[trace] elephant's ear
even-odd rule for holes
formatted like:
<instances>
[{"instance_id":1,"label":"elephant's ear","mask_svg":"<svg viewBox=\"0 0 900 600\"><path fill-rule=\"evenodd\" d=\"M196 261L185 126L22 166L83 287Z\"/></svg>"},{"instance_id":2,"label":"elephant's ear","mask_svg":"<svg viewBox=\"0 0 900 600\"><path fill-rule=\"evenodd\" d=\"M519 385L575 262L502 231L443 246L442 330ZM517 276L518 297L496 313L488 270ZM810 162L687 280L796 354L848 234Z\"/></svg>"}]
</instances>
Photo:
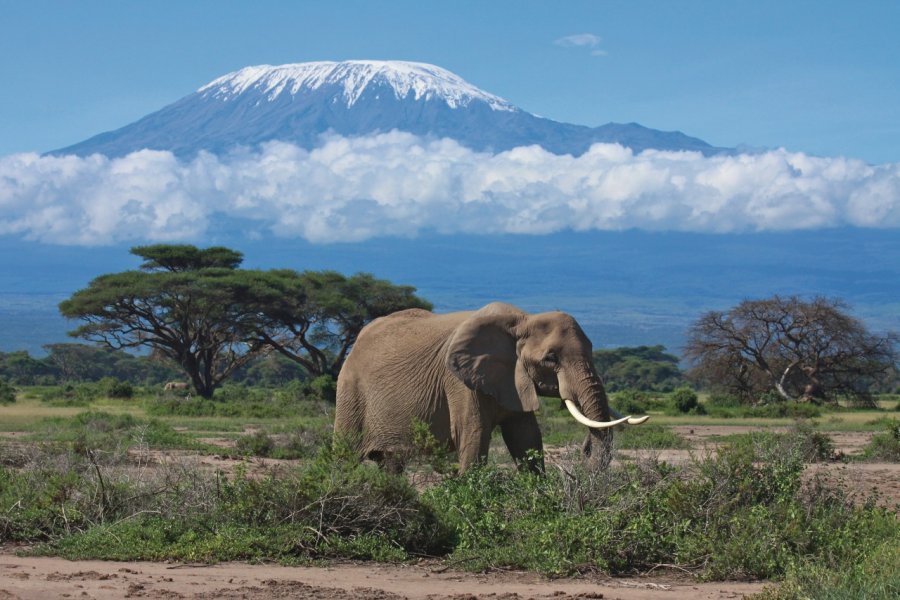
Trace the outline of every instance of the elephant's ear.
<instances>
[{"instance_id":1,"label":"elephant's ear","mask_svg":"<svg viewBox=\"0 0 900 600\"><path fill-rule=\"evenodd\" d=\"M510 312L497 310L495 305L488 305L461 324L451 338L446 361L447 367L471 389L491 396L503 407L512 411L534 411L540 406L533 382L518 358L516 349L517 341L513 330L522 315L521 311Z\"/></svg>"}]
</instances>

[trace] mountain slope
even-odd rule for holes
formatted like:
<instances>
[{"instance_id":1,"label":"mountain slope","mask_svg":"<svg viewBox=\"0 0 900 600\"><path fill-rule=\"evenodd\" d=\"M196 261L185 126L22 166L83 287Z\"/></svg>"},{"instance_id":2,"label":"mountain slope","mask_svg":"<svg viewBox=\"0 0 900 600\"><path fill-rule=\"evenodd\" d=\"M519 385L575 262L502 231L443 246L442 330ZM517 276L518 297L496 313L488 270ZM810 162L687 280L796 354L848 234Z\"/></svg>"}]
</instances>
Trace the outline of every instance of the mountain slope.
<instances>
[{"instance_id":1,"label":"mountain slope","mask_svg":"<svg viewBox=\"0 0 900 600\"><path fill-rule=\"evenodd\" d=\"M581 155L595 142L620 143L638 152L648 148L698 151L708 155L728 151L679 132L662 132L633 123L621 124L611 123L594 128L537 117L496 96L483 91L450 72L430 64L393 61L348 61L248 67L220 77L180 100L127 126L52 152L62 154L121 156L144 148L167 150L188 158L201 150L222 153L236 145L252 146L270 140L288 141L306 148L314 147L322 134L330 131L347 137L397 130L424 136L452 138L473 149L497 152L534 143L553 153Z\"/></svg>"}]
</instances>

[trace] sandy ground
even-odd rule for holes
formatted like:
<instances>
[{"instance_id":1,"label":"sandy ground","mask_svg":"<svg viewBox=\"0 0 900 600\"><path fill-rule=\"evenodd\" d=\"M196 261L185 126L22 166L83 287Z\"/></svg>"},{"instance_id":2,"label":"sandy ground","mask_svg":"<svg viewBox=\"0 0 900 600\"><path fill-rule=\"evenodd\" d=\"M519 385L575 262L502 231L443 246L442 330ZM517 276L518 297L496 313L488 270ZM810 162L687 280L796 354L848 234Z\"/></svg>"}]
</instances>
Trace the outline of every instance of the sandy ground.
<instances>
[{"instance_id":1,"label":"sandy ground","mask_svg":"<svg viewBox=\"0 0 900 600\"><path fill-rule=\"evenodd\" d=\"M344 564L327 567L292 567L227 563L207 566L142 562L71 561L55 558L32 558L0 553L0 600L38 600L62 598L108 600L124 598L171 599L279 599L284 598L333 600L366 599L392 600L397 599L461 600L476 599L512 600L532 598L561 600L595 598L630 600L713 600L742 598L762 590L763 583L703 583L662 577L627 579L594 578L549 580L530 573L506 572L475 574L445 570L438 565L393 566Z\"/></svg>"}]
</instances>

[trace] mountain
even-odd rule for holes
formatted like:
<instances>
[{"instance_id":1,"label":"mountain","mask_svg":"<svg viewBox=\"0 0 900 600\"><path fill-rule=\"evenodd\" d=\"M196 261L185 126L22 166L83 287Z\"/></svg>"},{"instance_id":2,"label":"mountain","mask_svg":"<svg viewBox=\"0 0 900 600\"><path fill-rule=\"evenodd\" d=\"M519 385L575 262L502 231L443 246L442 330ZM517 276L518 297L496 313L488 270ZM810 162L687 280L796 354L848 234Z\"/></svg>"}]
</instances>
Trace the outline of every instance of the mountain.
<instances>
[{"instance_id":1,"label":"mountain","mask_svg":"<svg viewBox=\"0 0 900 600\"><path fill-rule=\"evenodd\" d=\"M271 140L289 141L307 149L314 147L322 134L330 131L345 136L358 136L397 129L423 136L452 138L473 149L496 152L534 143L556 154L581 155L595 142L619 143L637 152L647 149L698 151L708 155L731 151L678 132L657 131L634 123L623 124L613 123L595 127L563 123L533 115L496 96L481 90L449 71L423 63L392 61L346 61L253 66L229 73L205 85L193 93L129 125L50 153L61 154L121 156L144 148L167 150L185 158L204 150L219 154L236 145L252 146Z\"/></svg>"}]
</instances>

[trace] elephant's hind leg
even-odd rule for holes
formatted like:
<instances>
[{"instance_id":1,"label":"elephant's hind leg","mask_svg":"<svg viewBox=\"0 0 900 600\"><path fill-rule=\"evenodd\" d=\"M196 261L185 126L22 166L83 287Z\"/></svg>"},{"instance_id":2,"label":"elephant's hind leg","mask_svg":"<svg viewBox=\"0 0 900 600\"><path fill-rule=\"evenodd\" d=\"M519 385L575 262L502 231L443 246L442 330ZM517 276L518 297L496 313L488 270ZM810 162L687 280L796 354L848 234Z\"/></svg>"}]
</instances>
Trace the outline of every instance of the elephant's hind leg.
<instances>
[{"instance_id":1,"label":"elephant's hind leg","mask_svg":"<svg viewBox=\"0 0 900 600\"><path fill-rule=\"evenodd\" d=\"M513 414L501 423L501 430L503 438L512 457L520 467L525 467L534 472L544 472L544 467L542 437L535 414L531 412Z\"/></svg>"}]
</instances>

